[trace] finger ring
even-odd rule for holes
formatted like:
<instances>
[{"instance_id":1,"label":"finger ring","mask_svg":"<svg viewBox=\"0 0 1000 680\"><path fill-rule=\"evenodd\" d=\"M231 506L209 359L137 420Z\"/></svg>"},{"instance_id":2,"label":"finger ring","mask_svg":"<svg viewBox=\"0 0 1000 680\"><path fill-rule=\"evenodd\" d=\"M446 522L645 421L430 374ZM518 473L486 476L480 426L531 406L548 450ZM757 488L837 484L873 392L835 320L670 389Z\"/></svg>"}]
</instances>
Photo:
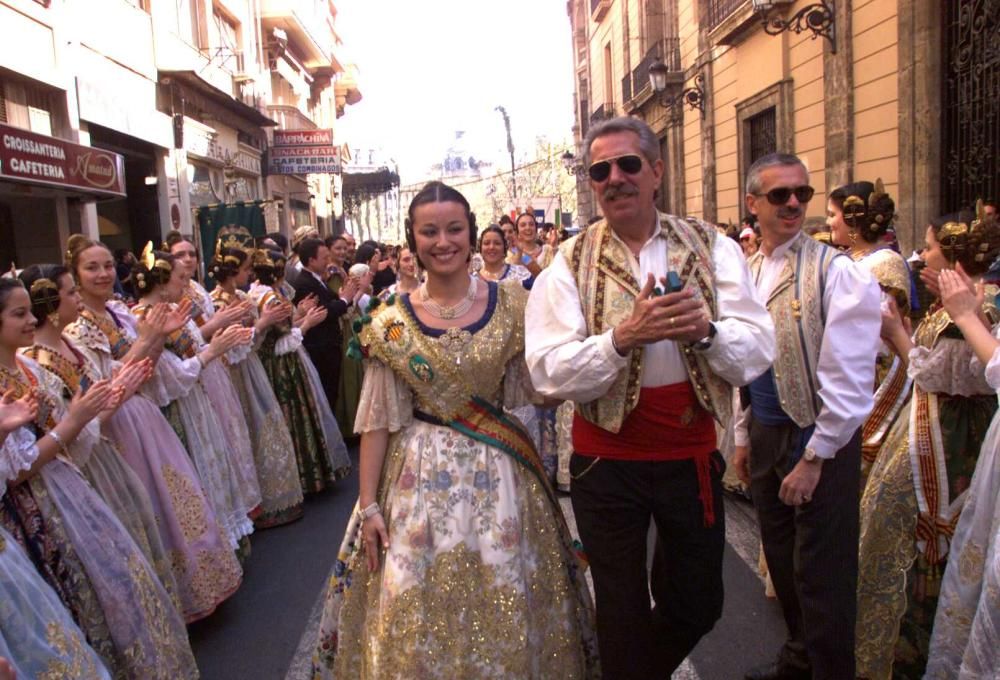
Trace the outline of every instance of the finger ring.
<instances>
[{"instance_id":1,"label":"finger ring","mask_svg":"<svg viewBox=\"0 0 1000 680\"><path fill-rule=\"evenodd\" d=\"M811 500L811 496L807 495L803 495L802 500L803 498L803 502L810 502Z\"/></svg>"},{"instance_id":2,"label":"finger ring","mask_svg":"<svg viewBox=\"0 0 1000 680\"><path fill-rule=\"evenodd\" d=\"M674 327L676 323L675 318L676 317L669 317L669 323L671 327Z\"/></svg>"}]
</instances>

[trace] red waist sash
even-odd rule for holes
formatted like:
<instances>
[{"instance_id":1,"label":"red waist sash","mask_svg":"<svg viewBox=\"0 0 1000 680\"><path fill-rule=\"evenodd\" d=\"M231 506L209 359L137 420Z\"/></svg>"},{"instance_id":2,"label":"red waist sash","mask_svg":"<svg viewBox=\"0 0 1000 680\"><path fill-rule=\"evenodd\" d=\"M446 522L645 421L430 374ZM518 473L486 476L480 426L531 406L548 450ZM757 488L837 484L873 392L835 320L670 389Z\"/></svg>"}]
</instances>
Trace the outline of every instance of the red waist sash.
<instances>
[{"instance_id":1,"label":"red waist sash","mask_svg":"<svg viewBox=\"0 0 1000 680\"><path fill-rule=\"evenodd\" d=\"M641 389L637 406L625 419L619 433L612 433L589 422L576 413L574 417L572 435L574 450L579 455L619 460L644 461L667 461L694 460L699 483L699 495L703 505L706 527L714 524L714 507L710 474L711 454L717 447L715 424L711 414L698 402L691 382Z\"/></svg>"},{"instance_id":2,"label":"red waist sash","mask_svg":"<svg viewBox=\"0 0 1000 680\"><path fill-rule=\"evenodd\" d=\"M582 455L624 460L685 460L710 453L717 448L715 425L712 416L698 402L691 383L685 382L671 385L641 389L637 406L625 419L619 433L612 433L589 422L576 413L573 424L573 443L575 452Z\"/></svg>"}]
</instances>

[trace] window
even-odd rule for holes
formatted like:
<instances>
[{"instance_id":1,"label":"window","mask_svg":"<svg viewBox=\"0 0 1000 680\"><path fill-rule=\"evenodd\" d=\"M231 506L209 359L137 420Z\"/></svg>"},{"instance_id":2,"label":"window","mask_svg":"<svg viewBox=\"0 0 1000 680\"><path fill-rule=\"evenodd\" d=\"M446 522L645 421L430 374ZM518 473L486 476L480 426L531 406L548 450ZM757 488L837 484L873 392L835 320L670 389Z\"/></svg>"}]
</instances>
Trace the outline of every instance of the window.
<instances>
[{"instance_id":1,"label":"window","mask_svg":"<svg viewBox=\"0 0 1000 680\"><path fill-rule=\"evenodd\" d=\"M751 117L744 122L748 147L748 151L744 173L754 161L766 155L777 151L776 128L776 107L771 107Z\"/></svg>"},{"instance_id":2,"label":"window","mask_svg":"<svg viewBox=\"0 0 1000 680\"><path fill-rule=\"evenodd\" d=\"M613 108L614 96L613 98L614 86L613 69L611 43L609 41L604 48L604 98L606 106Z\"/></svg>"},{"instance_id":3,"label":"window","mask_svg":"<svg viewBox=\"0 0 1000 680\"><path fill-rule=\"evenodd\" d=\"M710 29L717 27L726 19L747 0L704 0L705 22Z\"/></svg>"},{"instance_id":4,"label":"window","mask_svg":"<svg viewBox=\"0 0 1000 680\"><path fill-rule=\"evenodd\" d=\"M242 58L240 42L240 27L239 22L231 18L217 6L213 6L213 25L216 36L218 53L217 62L221 68L231 73L239 73L242 69Z\"/></svg>"}]
</instances>

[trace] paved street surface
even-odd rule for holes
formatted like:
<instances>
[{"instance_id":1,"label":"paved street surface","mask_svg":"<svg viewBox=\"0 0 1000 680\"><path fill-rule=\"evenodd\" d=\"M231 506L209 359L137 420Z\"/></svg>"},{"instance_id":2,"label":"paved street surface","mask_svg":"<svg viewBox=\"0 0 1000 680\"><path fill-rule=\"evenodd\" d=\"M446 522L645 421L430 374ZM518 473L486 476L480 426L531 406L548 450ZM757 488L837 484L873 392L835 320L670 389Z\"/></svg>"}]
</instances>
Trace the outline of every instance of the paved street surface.
<instances>
[{"instance_id":1,"label":"paved street surface","mask_svg":"<svg viewBox=\"0 0 1000 680\"><path fill-rule=\"evenodd\" d=\"M304 519L294 524L253 534L252 552L246 564L243 587L210 618L191 627L191 640L204 680L308 680L311 652L318 628L323 589L357 494L357 472L330 491L308 499ZM770 660L783 640L783 626L777 602L767 599L756 569L759 542L750 505L744 501L726 497L727 545L724 564L726 596L723 618L694 651L690 659L674 674L674 680L738 680L747 667ZM563 506L573 526L569 499L563 498ZM357 462L357 450L351 453Z\"/></svg>"}]
</instances>

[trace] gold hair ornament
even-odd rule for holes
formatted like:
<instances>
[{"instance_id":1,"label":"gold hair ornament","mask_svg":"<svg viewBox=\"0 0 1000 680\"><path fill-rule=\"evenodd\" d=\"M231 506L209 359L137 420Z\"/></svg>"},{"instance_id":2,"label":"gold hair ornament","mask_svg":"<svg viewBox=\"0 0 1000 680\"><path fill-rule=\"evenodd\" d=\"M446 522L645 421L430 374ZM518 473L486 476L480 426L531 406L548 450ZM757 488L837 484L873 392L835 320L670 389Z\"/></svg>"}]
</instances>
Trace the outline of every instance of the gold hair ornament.
<instances>
[{"instance_id":1,"label":"gold hair ornament","mask_svg":"<svg viewBox=\"0 0 1000 680\"><path fill-rule=\"evenodd\" d=\"M60 299L59 290L57 284L49 278L42 277L34 281L30 288L30 296L33 304L47 305L58 307Z\"/></svg>"}]
</instances>

